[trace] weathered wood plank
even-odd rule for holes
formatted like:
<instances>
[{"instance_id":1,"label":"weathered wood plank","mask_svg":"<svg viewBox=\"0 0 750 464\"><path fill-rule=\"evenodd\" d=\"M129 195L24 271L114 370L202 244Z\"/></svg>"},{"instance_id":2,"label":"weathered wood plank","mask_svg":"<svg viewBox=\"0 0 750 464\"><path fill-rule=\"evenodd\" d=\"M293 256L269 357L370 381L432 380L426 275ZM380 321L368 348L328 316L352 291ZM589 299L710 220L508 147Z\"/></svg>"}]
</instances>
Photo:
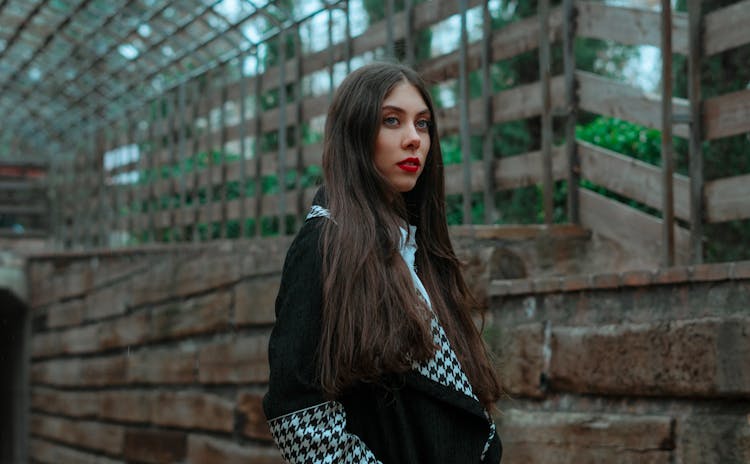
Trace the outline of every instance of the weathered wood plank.
<instances>
[{"instance_id":1,"label":"weathered wood plank","mask_svg":"<svg viewBox=\"0 0 750 464\"><path fill-rule=\"evenodd\" d=\"M512 23L493 33L490 50L490 63L510 58L538 48L540 33L540 20L535 16ZM440 82L456 78L458 74L458 51L450 53L421 62L417 67L425 80L432 82ZM558 42L562 38L563 18L561 7L551 9L548 22L549 32L548 36L551 43ZM469 70L473 71L481 66L481 40L471 43L468 49L467 65Z\"/></svg>"},{"instance_id":2,"label":"weathered wood plank","mask_svg":"<svg viewBox=\"0 0 750 464\"><path fill-rule=\"evenodd\" d=\"M711 98L704 101L704 115L705 137L709 140L750 132L750 90L747 89Z\"/></svg>"},{"instance_id":3,"label":"weathered wood plank","mask_svg":"<svg viewBox=\"0 0 750 464\"><path fill-rule=\"evenodd\" d=\"M746 219L750 218L750 174L746 174L712 181L706 183L705 188L706 215L709 222L720 222L739 219Z\"/></svg>"},{"instance_id":4,"label":"weathered wood plank","mask_svg":"<svg viewBox=\"0 0 750 464\"><path fill-rule=\"evenodd\" d=\"M704 136L702 110L701 72L703 59L702 40L701 0L688 0L689 34L688 79L688 93L690 109L690 133L688 154L689 160L690 190L690 216L691 246L691 264L699 264L703 262L703 239L704 203L703 199L704 177L702 142Z\"/></svg>"},{"instance_id":5,"label":"weathered wood plank","mask_svg":"<svg viewBox=\"0 0 750 464\"><path fill-rule=\"evenodd\" d=\"M704 19L705 29L703 42L705 54L709 56L746 44L750 43L750 9L750 0L743 0L724 8L712 12L706 15Z\"/></svg>"},{"instance_id":6,"label":"weathered wood plank","mask_svg":"<svg viewBox=\"0 0 750 464\"><path fill-rule=\"evenodd\" d=\"M578 140L577 145L581 163L581 173L583 177L600 186L619 194L654 208L661 210L662 206L662 185L660 168L639 160ZM689 190L690 186L689 178L676 173L673 177L675 204L675 214L679 219L690 220Z\"/></svg>"},{"instance_id":7,"label":"weathered wood plank","mask_svg":"<svg viewBox=\"0 0 750 464\"><path fill-rule=\"evenodd\" d=\"M657 95L648 94L637 88L591 73L583 71L577 71L576 76L579 82L580 107L587 111L622 119L654 129L660 130L662 125L660 108L662 99ZM689 114L688 100L673 97L673 114ZM689 131L686 125L676 123L673 127L673 134L685 138L689 137Z\"/></svg>"},{"instance_id":8,"label":"weathered wood plank","mask_svg":"<svg viewBox=\"0 0 750 464\"><path fill-rule=\"evenodd\" d=\"M662 220L586 189L579 190L581 205L581 224L591 230L615 241L632 250L636 251L644 256L656 257L661 255L661 246ZM675 226L675 264L682 265L689 263L689 231L679 226Z\"/></svg>"},{"instance_id":9,"label":"weathered wood plank","mask_svg":"<svg viewBox=\"0 0 750 464\"><path fill-rule=\"evenodd\" d=\"M577 1L576 4L579 12L577 22L577 36L609 40L628 45L647 45L660 46L660 12L651 10L610 5L599 2L589 1ZM673 52L685 55L688 53L688 18L686 13L672 13L672 30Z\"/></svg>"}]
</instances>

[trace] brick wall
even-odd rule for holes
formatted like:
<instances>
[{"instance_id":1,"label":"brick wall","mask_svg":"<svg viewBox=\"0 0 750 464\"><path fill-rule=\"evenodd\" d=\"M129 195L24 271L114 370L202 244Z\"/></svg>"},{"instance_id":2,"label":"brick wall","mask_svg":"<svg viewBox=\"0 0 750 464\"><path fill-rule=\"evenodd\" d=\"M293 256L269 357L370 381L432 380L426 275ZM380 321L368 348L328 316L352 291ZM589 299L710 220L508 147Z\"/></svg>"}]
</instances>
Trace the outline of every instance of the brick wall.
<instances>
[{"instance_id":1,"label":"brick wall","mask_svg":"<svg viewBox=\"0 0 750 464\"><path fill-rule=\"evenodd\" d=\"M564 462L589 463L750 463L750 262L667 269L659 272L635 272L493 282L489 291L491 307L485 332L497 356L508 398L501 403L498 419L509 462L538 463Z\"/></svg>"},{"instance_id":2,"label":"brick wall","mask_svg":"<svg viewBox=\"0 0 750 464\"><path fill-rule=\"evenodd\" d=\"M43 255L28 261L29 297L33 315L31 380L30 457L37 463L281 463L268 434L260 403L267 381L266 346L273 319L273 304L288 238L89 254ZM508 396L497 415L506 451L505 463L665 463L750 462L750 263L677 268L660 273L636 272L522 280L490 280L497 275L482 248L464 244L461 254L477 261L469 271L488 296L486 336L495 352Z\"/></svg>"}]
</instances>

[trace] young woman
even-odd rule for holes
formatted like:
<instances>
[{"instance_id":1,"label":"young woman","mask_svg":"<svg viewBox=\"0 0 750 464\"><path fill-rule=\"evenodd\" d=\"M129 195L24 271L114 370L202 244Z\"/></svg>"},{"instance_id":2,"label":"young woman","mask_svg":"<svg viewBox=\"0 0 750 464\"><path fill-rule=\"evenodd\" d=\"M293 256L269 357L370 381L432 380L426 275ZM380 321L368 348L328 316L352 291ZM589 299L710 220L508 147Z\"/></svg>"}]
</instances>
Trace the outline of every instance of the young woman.
<instances>
[{"instance_id":1,"label":"young woman","mask_svg":"<svg viewBox=\"0 0 750 464\"><path fill-rule=\"evenodd\" d=\"M319 191L307 219L288 251L276 304L276 322L269 345L270 383L263 405L272 434L285 459L292 463L498 463L502 449L489 411L500 395L499 383L471 314L475 304L463 279L448 234L444 202L443 164L432 100L422 80L412 69L396 64L382 63L363 66L349 75L337 90L327 115L323 159L324 185Z\"/></svg>"}]
</instances>

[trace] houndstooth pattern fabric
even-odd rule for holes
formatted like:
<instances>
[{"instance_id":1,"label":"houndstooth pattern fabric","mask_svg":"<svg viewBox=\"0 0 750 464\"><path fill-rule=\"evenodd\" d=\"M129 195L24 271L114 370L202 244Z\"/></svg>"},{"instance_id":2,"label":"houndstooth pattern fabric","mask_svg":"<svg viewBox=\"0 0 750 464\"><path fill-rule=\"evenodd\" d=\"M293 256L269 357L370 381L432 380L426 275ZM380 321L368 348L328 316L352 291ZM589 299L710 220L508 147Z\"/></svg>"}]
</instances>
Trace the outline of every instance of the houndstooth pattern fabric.
<instances>
[{"instance_id":1,"label":"houndstooth pattern fabric","mask_svg":"<svg viewBox=\"0 0 750 464\"><path fill-rule=\"evenodd\" d=\"M330 212L326 209L318 205L312 205L311 209L306 217L306 220L309 219L317 217L325 217L330 218Z\"/></svg>"},{"instance_id":2,"label":"houndstooth pattern fabric","mask_svg":"<svg viewBox=\"0 0 750 464\"><path fill-rule=\"evenodd\" d=\"M461 367L458 359L451 347L448 339L442 326L438 323L437 318L433 315L431 323L431 329L434 341L438 348L434 357L428 360L414 363L413 368L426 377L439 383L454 389L465 394L473 399L477 399L473 392L470 382Z\"/></svg>"},{"instance_id":3,"label":"houndstooth pattern fabric","mask_svg":"<svg viewBox=\"0 0 750 464\"><path fill-rule=\"evenodd\" d=\"M271 433L281 452L284 459L292 464L303 463L342 464L382 464L358 437L345 431L346 421L345 410L340 403L333 401L324 403L294 412L268 421Z\"/></svg>"},{"instance_id":4,"label":"houndstooth pattern fabric","mask_svg":"<svg viewBox=\"0 0 750 464\"><path fill-rule=\"evenodd\" d=\"M487 411L485 411L485 416L488 421L490 425L490 432L480 457L480 461L483 461L491 445L492 440L496 432L496 427L494 422Z\"/></svg>"}]
</instances>

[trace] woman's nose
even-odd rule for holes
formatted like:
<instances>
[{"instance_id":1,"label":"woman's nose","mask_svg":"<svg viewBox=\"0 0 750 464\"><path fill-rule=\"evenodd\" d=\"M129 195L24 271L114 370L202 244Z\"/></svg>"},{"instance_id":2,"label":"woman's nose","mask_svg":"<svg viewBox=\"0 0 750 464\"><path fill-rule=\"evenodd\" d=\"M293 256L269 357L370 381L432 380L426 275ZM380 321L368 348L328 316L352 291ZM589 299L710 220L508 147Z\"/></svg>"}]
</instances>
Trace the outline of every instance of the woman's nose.
<instances>
[{"instance_id":1,"label":"woman's nose","mask_svg":"<svg viewBox=\"0 0 750 464\"><path fill-rule=\"evenodd\" d=\"M406 129L406 133L404 136L403 143L404 147L419 148L421 142L421 138L417 128L412 125L408 125Z\"/></svg>"}]
</instances>

